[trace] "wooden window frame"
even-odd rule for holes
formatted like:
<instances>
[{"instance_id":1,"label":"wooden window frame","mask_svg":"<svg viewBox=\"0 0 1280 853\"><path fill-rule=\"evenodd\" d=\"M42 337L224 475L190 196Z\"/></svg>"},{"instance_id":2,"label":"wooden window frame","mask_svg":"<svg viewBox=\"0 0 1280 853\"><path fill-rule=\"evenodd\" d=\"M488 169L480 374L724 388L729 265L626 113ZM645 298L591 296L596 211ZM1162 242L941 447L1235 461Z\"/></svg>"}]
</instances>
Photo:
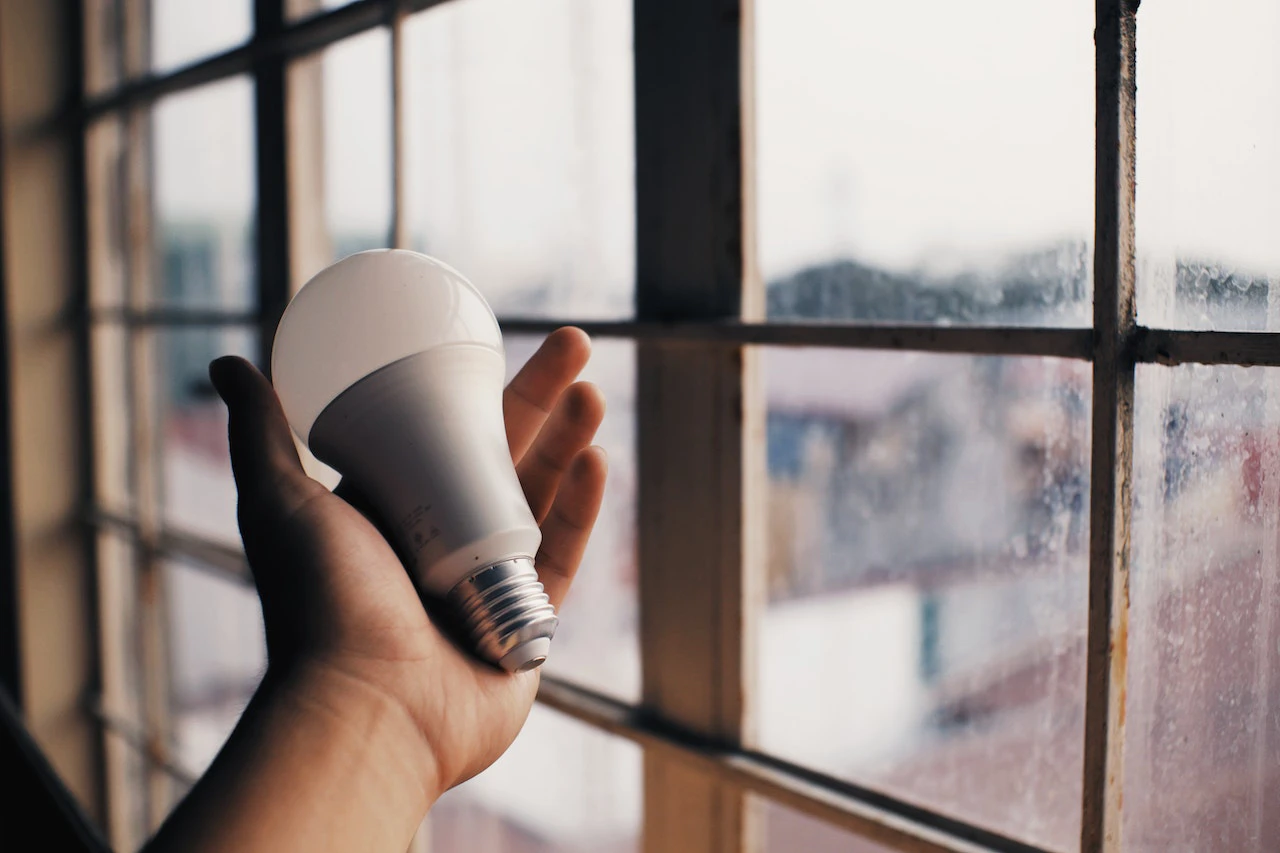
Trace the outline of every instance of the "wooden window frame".
<instances>
[{"instance_id":1,"label":"wooden window frame","mask_svg":"<svg viewBox=\"0 0 1280 853\"><path fill-rule=\"evenodd\" d=\"M633 321L575 323L593 335L637 342L642 703L633 707L555 677L545 677L539 701L590 725L638 743L645 750L645 850L745 850L758 840L746 794L759 794L900 851L1031 851L1037 849L976 825L778 759L751 748L752 622L762 608L758 502L763 491L763 409L754 362L758 345L881 349L983 355L1062 357L1092 362L1093 382L1088 613L1081 850L1119 851L1128 601L1134 379L1136 363L1280 365L1280 333L1187 331L1137 326L1134 301L1135 0L1096 0L1096 78L1094 311L1092 328L1019 328L762 322L763 289L756 272L753 193L752 0L634 0L637 188L636 311ZM256 84L260 299L257 311L156 309L135 298L120 307L85 312L84 329L118 324L134 335L156 328L246 326L258 328L263 354L296 279L299 236L291 230L305 210L306 181L288 178L306 138L294 122L302 92L289 90L288 62L376 26L392 32L393 245L406 246L402 29L406 17L446 0L362 0L300 20L286 20L284 0L256 0L253 37L246 43L160 76L142 70L108 92L82 98L47 130L78 135L103 116L128 116L130 129L158 98L238 74L251 74ZM164 528L154 507L141 500L138 514L126 517L98 505L85 513L96 529L136 542L145 574L165 555L187 558L236 583L250 582L239 550ZM164 710L156 706L132 735L161 775L176 771L163 748ZM576 318L500 318L507 333L541 334ZM142 623L162 659L162 596L143 603L157 612ZM141 13L126 11L125 44L138 46ZM154 438L141 429L132 438L139 460L154 452ZM129 725L104 712L103 725L123 732ZM148 354L138 349L132 370L142 370ZM128 402L134 413L146 413L146 400Z\"/></svg>"}]
</instances>

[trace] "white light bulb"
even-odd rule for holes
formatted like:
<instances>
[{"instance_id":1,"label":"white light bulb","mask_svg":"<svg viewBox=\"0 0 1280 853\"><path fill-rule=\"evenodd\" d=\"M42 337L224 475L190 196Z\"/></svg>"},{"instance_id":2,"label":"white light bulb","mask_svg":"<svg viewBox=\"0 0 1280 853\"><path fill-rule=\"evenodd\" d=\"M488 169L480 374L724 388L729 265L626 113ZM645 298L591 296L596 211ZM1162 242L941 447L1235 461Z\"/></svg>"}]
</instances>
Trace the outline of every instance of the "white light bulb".
<instances>
[{"instance_id":1,"label":"white light bulb","mask_svg":"<svg viewBox=\"0 0 1280 853\"><path fill-rule=\"evenodd\" d=\"M409 251L379 250L351 255L315 275L286 308L275 335L272 356L273 381L290 424L317 458L339 471L372 505L424 594L444 601L482 657L511 672L532 669L545 661L557 620L532 564L542 537L518 482L505 434L502 405L505 358L497 320L478 290L459 273L437 260Z\"/></svg>"}]
</instances>

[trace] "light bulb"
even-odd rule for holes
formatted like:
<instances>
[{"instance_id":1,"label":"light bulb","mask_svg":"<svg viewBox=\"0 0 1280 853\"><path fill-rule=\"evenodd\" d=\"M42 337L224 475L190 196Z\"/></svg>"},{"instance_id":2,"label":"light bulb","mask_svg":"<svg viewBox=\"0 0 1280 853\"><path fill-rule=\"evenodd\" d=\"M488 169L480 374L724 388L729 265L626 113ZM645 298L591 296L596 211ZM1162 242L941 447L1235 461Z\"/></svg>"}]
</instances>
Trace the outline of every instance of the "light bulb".
<instances>
[{"instance_id":1,"label":"light bulb","mask_svg":"<svg viewBox=\"0 0 1280 853\"><path fill-rule=\"evenodd\" d=\"M272 350L273 381L289 423L317 458L336 469L373 507L422 592L447 607L481 657L509 671L531 670L545 661L558 620L532 564L542 537L518 481L505 435L502 405L505 357L497 320L478 290L458 272L437 260L406 250L376 250L351 255L318 273L294 297L280 320Z\"/></svg>"}]
</instances>

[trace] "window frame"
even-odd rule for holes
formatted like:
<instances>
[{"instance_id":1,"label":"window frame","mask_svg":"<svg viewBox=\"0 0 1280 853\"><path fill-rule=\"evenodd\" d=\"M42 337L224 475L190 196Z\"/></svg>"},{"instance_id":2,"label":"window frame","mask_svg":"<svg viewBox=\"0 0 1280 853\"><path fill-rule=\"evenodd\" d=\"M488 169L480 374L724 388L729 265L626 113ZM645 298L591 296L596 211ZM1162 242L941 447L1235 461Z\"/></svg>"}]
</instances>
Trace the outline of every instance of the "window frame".
<instances>
[{"instance_id":1,"label":"window frame","mask_svg":"<svg viewBox=\"0 0 1280 853\"><path fill-rule=\"evenodd\" d=\"M760 794L893 849L917 851L1034 851L1035 847L972 824L762 753L751 747L753 621L762 609L761 517L764 487L763 404L755 362L757 345L859 348L979 355L1051 356L1091 362L1093 383L1086 673L1081 851L1120 850L1133 454L1134 376L1137 363L1280 365L1280 333L1192 331L1140 327L1136 322L1134 216L1136 0L1096 0L1094 309L1092 328L945 327L902 324L767 324L755 256L753 0L634 0L636 128L636 314L616 323L500 317L505 333L536 334L573 322L594 336L636 341L642 703L635 707L555 677L545 676L538 700L589 725L636 742L645 752L644 849L743 850L757 835L747 794ZM80 96L58 132L84 135L95 121L121 115L139 174L145 176L146 114L155 99L244 73L255 81L259 308L251 312L149 307L137 278L125 306L85 312L81 333L116 324L143 342L154 329L248 325L257 329L263 355L297 280L298 220L309 208L306 182L289 178L305 135L288 132L309 94L290 87L289 62L377 26L391 31L393 180L392 245L405 246L403 23L409 15L453 0L364 0L295 20L285 0L256 0L250 41L160 76L145 72L145 0L119 0L124 10L117 35L129 80L100 95ZM144 489L133 517L91 506L86 518L101 535L124 535L136 545L142 582L154 584L161 558L174 555L198 562L234 583L251 582L240 550L164 527ZM107 731L129 732L151 764L151 822L167 811L176 769L165 748L163 595L143 599L145 730L139 734L105 708L98 716ZM150 421L144 390L150 354L142 344L130 347L134 420ZM145 266L147 211L134 204L134 261ZM142 426L129 439L137 459L155 458L155 438ZM111 805L113 840L131 837L118 825L133 804ZM87 301L94 259L86 257L79 284ZM90 167L84 192L91 195L101 179Z\"/></svg>"}]
</instances>

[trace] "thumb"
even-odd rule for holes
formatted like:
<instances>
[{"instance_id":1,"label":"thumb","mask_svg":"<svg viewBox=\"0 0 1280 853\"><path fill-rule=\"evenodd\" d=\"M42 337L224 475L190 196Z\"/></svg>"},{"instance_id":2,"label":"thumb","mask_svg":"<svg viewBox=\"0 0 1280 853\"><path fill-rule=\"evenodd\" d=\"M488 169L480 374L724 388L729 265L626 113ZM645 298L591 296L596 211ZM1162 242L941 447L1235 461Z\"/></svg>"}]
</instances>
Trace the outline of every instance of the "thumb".
<instances>
[{"instance_id":1,"label":"thumb","mask_svg":"<svg viewBox=\"0 0 1280 853\"><path fill-rule=\"evenodd\" d=\"M229 418L228 432L232 467L239 498L242 534L247 541L253 532L245 527L257 523L270 523L287 517L314 493L315 484L304 471L286 419L276 394L268 381L257 368L242 358L227 355L212 362L209 371L211 381L228 408Z\"/></svg>"},{"instance_id":2,"label":"thumb","mask_svg":"<svg viewBox=\"0 0 1280 853\"><path fill-rule=\"evenodd\" d=\"M223 357L211 363L209 373L213 385L228 407L230 456L238 495L238 519L245 552L261 600L269 658L273 663L293 658L305 633L299 626L300 615L310 611L296 596L291 597L284 592L296 586L296 570L308 564L307 554L310 544L305 531L290 523L297 510L324 488L305 474L283 410L268 380L252 364L238 357Z\"/></svg>"}]
</instances>

